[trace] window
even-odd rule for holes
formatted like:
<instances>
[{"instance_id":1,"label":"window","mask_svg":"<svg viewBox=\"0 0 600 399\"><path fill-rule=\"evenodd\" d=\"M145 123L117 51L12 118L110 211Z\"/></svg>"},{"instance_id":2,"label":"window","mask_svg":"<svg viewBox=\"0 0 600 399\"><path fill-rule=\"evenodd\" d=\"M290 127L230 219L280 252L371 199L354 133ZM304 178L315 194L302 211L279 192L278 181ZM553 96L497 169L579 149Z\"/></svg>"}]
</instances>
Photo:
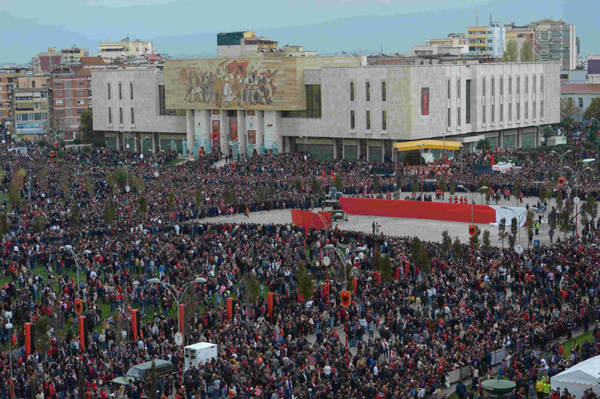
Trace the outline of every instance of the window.
<instances>
[{"instance_id":1,"label":"window","mask_svg":"<svg viewBox=\"0 0 600 399\"><path fill-rule=\"evenodd\" d=\"M77 111L77 115L78 113L79 115L83 113L84 110L82 109L78 109Z\"/></svg>"},{"instance_id":2,"label":"window","mask_svg":"<svg viewBox=\"0 0 600 399\"><path fill-rule=\"evenodd\" d=\"M370 83L368 80L365 85L366 101L370 101L370 91L371 93L370 87Z\"/></svg>"},{"instance_id":3,"label":"window","mask_svg":"<svg viewBox=\"0 0 600 399\"><path fill-rule=\"evenodd\" d=\"M31 82L31 88L36 88L36 83L33 79Z\"/></svg>"},{"instance_id":4,"label":"window","mask_svg":"<svg viewBox=\"0 0 600 399\"><path fill-rule=\"evenodd\" d=\"M306 117L311 118L321 118L321 85L306 85L306 104L307 108L306 113Z\"/></svg>"},{"instance_id":5,"label":"window","mask_svg":"<svg viewBox=\"0 0 600 399\"><path fill-rule=\"evenodd\" d=\"M528 84L529 82L527 74L525 77L525 94L528 94Z\"/></svg>"},{"instance_id":6,"label":"window","mask_svg":"<svg viewBox=\"0 0 600 399\"><path fill-rule=\"evenodd\" d=\"M355 112L356 111L352 110L350 112L350 128L351 130L355 130Z\"/></svg>"},{"instance_id":7,"label":"window","mask_svg":"<svg viewBox=\"0 0 600 399\"><path fill-rule=\"evenodd\" d=\"M135 108L131 108L131 124L133 125L135 124L134 109Z\"/></svg>"},{"instance_id":8,"label":"window","mask_svg":"<svg viewBox=\"0 0 600 399\"><path fill-rule=\"evenodd\" d=\"M130 99L132 100L134 99L133 88L133 84L134 83L130 82Z\"/></svg>"},{"instance_id":9,"label":"window","mask_svg":"<svg viewBox=\"0 0 600 399\"><path fill-rule=\"evenodd\" d=\"M119 100L122 100L122 84L120 83L118 84Z\"/></svg>"},{"instance_id":10,"label":"window","mask_svg":"<svg viewBox=\"0 0 600 399\"><path fill-rule=\"evenodd\" d=\"M77 81L76 84L78 86L84 86L84 81Z\"/></svg>"},{"instance_id":11,"label":"window","mask_svg":"<svg viewBox=\"0 0 600 399\"><path fill-rule=\"evenodd\" d=\"M451 97L451 81L449 80L447 80L447 98L450 99Z\"/></svg>"},{"instance_id":12,"label":"window","mask_svg":"<svg viewBox=\"0 0 600 399\"><path fill-rule=\"evenodd\" d=\"M501 102L500 107L500 122L503 123L503 105Z\"/></svg>"},{"instance_id":13,"label":"window","mask_svg":"<svg viewBox=\"0 0 600 399\"><path fill-rule=\"evenodd\" d=\"M486 105L484 101L482 109L482 118L483 124L486 124Z\"/></svg>"},{"instance_id":14,"label":"window","mask_svg":"<svg viewBox=\"0 0 600 399\"><path fill-rule=\"evenodd\" d=\"M457 126L460 127L461 125L461 110L460 105L457 110Z\"/></svg>"},{"instance_id":15,"label":"window","mask_svg":"<svg viewBox=\"0 0 600 399\"><path fill-rule=\"evenodd\" d=\"M460 98L460 93L461 89L460 84L460 80L457 80L457 98L461 99Z\"/></svg>"},{"instance_id":16,"label":"window","mask_svg":"<svg viewBox=\"0 0 600 399\"><path fill-rule=\"evenodd\" d=\"M165 92L164 85L160 85L158 86L159 92L159 115L162 116L184 116L186 115L185 110L180 110L166 109Z\"/></svg>"},{"instance_id":17,"label":"window","mask_svg":"<svg viewBox=\"0 0 600 399\"><path fill-rule=\"evenodd\" d=\"M64 105L64 100L55 100L55 106L60 106Z\"/></svg>"},{"instance_id":18,"label":"window","mask_svg":"<svg viewBox=\"0 0 600 399\"><path fill-rule=\"evenodd\" d=\"M491 81L491 96L494 97L495 93L495 78L492 78ZM493 123L493 120L492 121Z\"/></svg>"},{"instance_id":19,"label":"window","mask_svg":"<svg viewBox=\"0 0 600 399\"><path fill-rule=\"evenodd\" d=\"M541 75L540 80L541 89L541 93L545 92L544 91L544 77L545 76ZM543 115L542 116L543 118Z\"/></svg>"},{"instance_id":20,"label":"window","mask_svg":"<svg viewBox=\"0 0 600 399\"><path fill-rule=\"evenodd\" d=\"M501 77L500 80L500 94L502 97L503 93L503 77Z\"/></svg>"},{"instance_id":21,"label":"window","mask_svg":"<svg viewBox=\"0 0 600 399\"><path fill-rule=\"evenodd\" d=\"M544 103L543 98L540 102L540 105L541 109L540 107L541 113L540 111L540 116L543 120L544 114Z\"/></svg>"},{"instance_id":22,"label":"window","mask_svg":"<svg viewBox=\"0 0 600 399\"><path fill-rule=\"evenodd\" d=\"M536 75L533 75L533 93L535 94L537 89L536 86L537 86L537 82Z\"/></svg>"},{"instance_id":23,"label":"window","mask_svg":"<svg viewBox=\"0 0 600 399\"><path fill-rule=\"evenodd\" d=\"M583 98L579 98L578 101L579 105L578 103L579 107L583 107Z\"/></svg>"},{"instance_id":24,"label":"window","mask_svg":"<svg viewBox=\"0 0 600 399\"><path fill-rule=\"evenodd\" d=\"M382 112L382 130L387 130L387 112L388 111L384 110Z\"/></svg>"},{"instance_id":25,"label":"window","mask_svg":"<svg viewBox=\"0 0 600 399\"><path fill-rule=\"evenodd\" d=\"M382 81L381 83L381 87L382 95L381 93L382 102L385 102L387 99L387 83L386 81Z\"/></svg>"},{"instance_id":26,"label":"window","mask_svg":"<svg viewBox=\"0 0 600 399\"><path fill-rule=\"evenodd\" d=\"M512 95L512 77L509 77L509 83L508 81L509 89L509 96Z\"/></svg>"},{"instance_id":27,"label":"window","mask_svg":"<svg viewBox=\"0 0 600 399\"><path fill-rule=\"evenodd\" d=\"M486 78L484 77L482 81L482 85L483 97L487 96L486 95Z\"/></svg>"},{"instance_id":28,"label":"window","mask_svg":"<svg viewBox=\"0 0 600 399\"><path fill-rule=\"evenodd\" d=\"M492 104L491 107L491 123L494 124L495 122L495 104Z\"/></svg>"},{"instance_id":29,"label":"window","mask_svg":"<svg viewBox=\"0 0 600 399\"><path fill-rule=\"evenodd\" d=\"M119 110L119 123L122 124L123 124L123 108L120 107Z\"/></svg>"},{"instance_id":30,"label":"window","mask_svg":"<svg viewBox=\"0 0 600 399\"><path fill-rule=\"evenodd\" d=\"M109 101L111 98L111 85L109 82L107 88L108 97Z\"/></svg>"},{"instance_id":31,"label":"window","mask_svg":"<svg viewBox=\"0 0 600 399\"><path fill-rule=\"evenodd\" d=\"M55 87L63 87L63 82L59 81L55 81L54 84Z\"/></svg>"},{"instance_id":32,"label":"window","mask_svg":"<svg viewBox=\"0 0 600 399\"><path fill-rule=\"evenodd\" d=\"M528 103L529 102L525 101L525 120L529 119L528 118Z\"/></svg>"},{"instance_id":33,"label":"window","mask_svg":"<svg viewBox=\"0 0 600 399\"><path fill-rule=\"evenodd\" d=\"M471 95L470 91L471 87L471 80L467 78L466 83L466 124L470 124L471 122L471 117L470 113L471 109L471 103L470 105L471 99Z\"/></svg>"},{"instance_id":34,"label":"window","mask_svg":"<svg viewBox=\"0 0 600 399\"><path fill-rule=\"evenodd\" d=\"M517 76L517 95L520 95L520 76Z\"/></svg>"},{"instance_id":35,"label":"window","mask_svg":"<svg viewBox=\"0 0 600 399\"><path fill-rule=\"evenodd\" d=\"M85 105L85 100L77 100L77 105Z\"/></svg>"},{"instance_id":36,"label":"window","mask_svg":"<svg viewBox=\"0 0 600 399\"><path fill-rule=\"evenodd\" d=\"M535 121L536 115L536 100L534 97L533 102L533 118Z\"/></svg>"},{"instance_id":37,"label":"window","mask_svg":"<svg viewBox=\"0 0 600 399\"><path fill-rule=\"evenodd\" d=\"M366 113L366 130L371 130L371 111L367 110Z\"/></svg>"},{"instance_id":38,"label":"window","mask_svg":"<svg viewBox=\"0 0 600 399\"><path fill-rule=\"evenodd\" d=\"M512 120L512 103L510 103L508 104L509 108L509 112L508 121L511 122Z\"/></svg>"},{"instance_id":39,"label":"window","mask_svg":"<svg viewBox=\"0 0 600 399\"><path fill-rule=\"evenodd\" d=\"M354 82L350 82L350 101L355 101L355 91Z\"/></svg>"},{"instance_id":40,"label":"window","mask_svg":"<svg viewBox=\"0 0 600 399\"><path fill-rule=\"evenodd\" d=\"M112 111L110 106L108 109L108 123L111 124L112 124Z\"/></svg>"},{"instance_id":41,"label":"window","mask_svg":"<svg viewBox=\"0 0 600 399\"><path fill-rule=\"evenodd\" d=\"M449 129L451 126L451 110L449 107L447 110L447 125Z\"/></svg>"}]
</instances>

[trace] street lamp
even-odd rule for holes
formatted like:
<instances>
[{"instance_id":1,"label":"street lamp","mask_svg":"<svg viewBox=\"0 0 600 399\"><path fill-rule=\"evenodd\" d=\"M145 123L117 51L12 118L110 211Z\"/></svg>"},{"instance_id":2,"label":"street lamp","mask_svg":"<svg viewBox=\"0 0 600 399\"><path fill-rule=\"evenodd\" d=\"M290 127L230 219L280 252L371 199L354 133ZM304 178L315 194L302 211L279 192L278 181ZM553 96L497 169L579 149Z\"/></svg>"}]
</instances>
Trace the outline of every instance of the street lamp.
<instances>
[{"instance_id":1,"label":"street lamp","mask_svg":"<svg viewBox=\"0 0 600 399\"><path fill-rule=\"evenodd\" d=\"M73 249L74 248L70 245L64 245L59 248L59 251L66 251L70 253L73 257L75 261L77 270L77 297L79 297L80 284L79 279L79 271L80 269L78 256ZM87 250L85 250L81 253L87 255L91 254L91 251Z\"/></svg>"},{"instance_id":2,"label":"street lamp","mask_svg":"<svg viewBox=\"0 0 600 399\"><path fill-rule=\"evenodd\" d=\"M486 186L482 186L476 190L477 191L472 192L467 188L463 185L458 185L457 187L465 190L468 196L470 197L471 201L471 224L475 223L474 222L474 208L475 196L483 190L486 190L490 188Z\"/></svg>"},{"instance_id":3,"label":"street lamp","mask_svg":"<svg viewBox=\"0 0 600 399\"><path fill-rule=\"evenodd\" d=\"M521 241L520 236L522 221L523 216L526 217L528 212L522 212L519 216L516 211L511 208L507 206L501 206L502 209L505 209L510 211L514 215L517 220L518 225L519 241L519 245ZM534 211L537 211L537 207L531 207L530 209Z\"/></svg>"},{"instance_id":4,"label":"street lamp","mask_svg":"<svg viewBox=\"0 0 600 399\"><path fill-rule=\"evenodd\" d=\"M561 165L561 177L563 174L563 161L565 157L567 154L572 152L572 150L569 150L563 153L564 154L559 154L559 153L553 150L551 152L559 158Z\"/></svg>"},{"instance_id":5,"label":"street lamp","mask_svg":"<svg viewBox=\"0 0 600 399\"><path fill-rule=\"evenodd\" d=\"M350 251L350 253L346 256L344 256L340 250L332 244L325 245L325 249L333 249L337 256L338 256L344 267L344 273L345 277L344 282L344 289L348 288L347 287L347 263L350 258L351 254L355 253L356 252L363 252L367 250L367 248L365 247L358 247Z\"/></svg>"}]
</instances>

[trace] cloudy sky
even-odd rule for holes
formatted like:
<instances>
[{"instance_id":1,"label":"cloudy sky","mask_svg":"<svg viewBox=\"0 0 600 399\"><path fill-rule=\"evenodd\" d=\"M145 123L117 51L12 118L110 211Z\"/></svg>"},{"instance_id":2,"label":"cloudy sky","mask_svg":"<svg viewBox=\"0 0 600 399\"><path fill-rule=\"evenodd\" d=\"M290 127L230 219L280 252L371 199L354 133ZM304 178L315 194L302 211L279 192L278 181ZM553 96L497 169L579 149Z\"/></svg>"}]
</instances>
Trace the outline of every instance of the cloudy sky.
<instances>
[{"instance_id":1,"label":"cloudy sky","mask_svg":"<svg viewBox=\"0 0 600 399\"><path fill-rule=\"evenodd\" d=\"M218 1L168 0L0 0L0 64L8 62L24 63L50 46L61 48L76 45L87 48L95 55L100 39L115 41L127 37L154 41L157 51L175 56L216 54L216 32L250 29L283 44L302 44L306 49L327 53L365 50L403 53L409 51L412 45L431 38L441 37L450 32L465 32L467 26L475 25L475 11L479 10L481 24L488 22L492 12L494 21L522 24L548 17L563 20L576 25L581 41L581 54L600 53L600 33L595 16L600 15L600 2L591 0L572 1L552 0L330 0L223 0Z\"/></svg>"}]
</instances>

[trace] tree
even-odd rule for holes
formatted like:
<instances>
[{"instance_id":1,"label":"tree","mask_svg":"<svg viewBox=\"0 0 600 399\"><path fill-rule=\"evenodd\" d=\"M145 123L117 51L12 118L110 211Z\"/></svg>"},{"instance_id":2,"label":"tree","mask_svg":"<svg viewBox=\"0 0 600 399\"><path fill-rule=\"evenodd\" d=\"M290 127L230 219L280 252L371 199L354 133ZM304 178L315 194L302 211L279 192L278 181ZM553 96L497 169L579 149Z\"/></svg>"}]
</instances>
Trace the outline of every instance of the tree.
<instances>
[{"instance_id":1,"label":"tree","mask_svg":"<svg viewBox=\"0 0 600 399\"><path fill-rule=\"evenodd\" d=\"M560 98L560 109L561 121L563 125L566 129L570 129L570 128L573 123L574 117L581 114L582 112L581 108L577 106L572 98Z\"/></svg>"},{"instance_id":2,"label":"tree","mask_svg":"<svg viewBox=\"0 0 600 399\"><path fill-rule=\"evenodd\" d=\"M314 281L312 277L308 272L305 266L304 262L300 261L297 265L297 269L296 276L298 284L298 292L303 295L304 300L310 300L314 293Z\"/></svg>"},{"instance_id":3,"label":"tree","mask_svg":"<svg viewBox=\"0 0 600 399\"><path fill-rule=\"evenodd\" d=\"M447 230L446 230L442 232L442 252L446 254L448 254L450 250L452 245L452 241L450 236Z\"/></svg>"},{"instance_id":4,"label":"tree","mask_svg":"<svg viewBox=\"0 0 600 399\"><path fill-rule=\"evenodd\" d=\"M51 326L50 320L47 316L43 316L38 319L34 325L35 335L35 346L40 354L47 354L51 347L48 332ZM45 371L45 361L42 363Z\"/></svg>"},{"instance_id":5,"label":"tree","mask_svg":"<svg viewBox=\"0 0 600 399\"><path fill-rule=\"evenodd\" d=\"M6 213L2 213L1 215L0 213L0 238L4 235L8 233L9 231L8 217L7 217Z\"/></svg>"},{"instance_id":6,"label":"tree","mask_svg":"<svg viewBox=\"0 0 600 399\"><path fill-rule=\"evenodd\" d=\"M589 215L592 221L596 219L598 216L598 205L594 196L590 193L587 198L585 205L586 211Z\"/></svg>"},{"instance_id":7,"label":"tree","mask_svg":"<svg viewBox=\"0 0 600 399\"><path fill-rule=\"evenodd\" d=\"M168 196L167 202L169 211L173 211L175 208L175 195L173 191L171 191Z\"/></svg>"},{"instance_id":8,"label":"tree","mask_svg":"<svg viewBox=\"0 0 600 399\"><path fill-rule=\"evenodd\" d=\"M526 40L523 44L521 49L520 52L520 61L523 62L535 62L535 58L533 46L530 40Z\"/></svg>"},{"instance_id":9,"label":"tree","mask_svg":"<svg viewBox=\"0 0 600 399\"><path fill-rule=\"evenodd\" d=\"M202 202L203 200L203 194L201 190L197 190L195 193L195 200L197 208Z\"/></svg>"},{"instance_id":10,"label":"tree","mask_svg":"<svg viewBox=\"0 0 600 399\"><path fill-rule=\"evenodd\" d=\"M443 193L445 193L447 190L447 184L445 179L444 176L441 176L439 181L438 184L439 190Z\"/></svg>"},{"instance_id":11,"label":"tree","mask_svg":"<svg viewBox=\"0 0 600 399\"><path fill-rule=\"evenodd\" d=\"M294 181L294 187L297 193L301 193L302 184L300 180L301 179L296 178Z\"/></svg>"},{"instance_id":12,"label":"tree","mask_svg":"<svg viewBox=\"0 0 600 399\"><path fill-rule=\"evenodd\" d=\"M71 208L71 210L69 218L69 224L71 227L75 227L79 225L80 220L79 207L77 204L73 204Z\"/></svg>"},{"instance_id":13,"label":"tree","mask_svg":"<svg viewBox=\"0 0 600 399\"><path fill-rule=\"evenodd\" d=\"M80 122L79 131L82 136L83 142L87 144L96 144L105 145L105 140L104 133L101 131L94 131L93 124L93 112L91 108L83 111L80 117Z\"/></svg>"},{"instance_id":14,"label":"tree","mask_svg":"<svg viewBox=\"0 0 600 399\"><path fill-rule=\"evenodd\" d=\"M502 218L498 226L499 232L499 238L501 239L502 243L502 248L504 248L504 240L507 238L508 234L506 231L506 218Z\"/></svg>"},{"instance_id":15,"label":"tree","mask_svg":"<svg viewBox=\"0 0 600 399\"><path fill-rule=\"evenodd\" d=\"M314 197L318 196L320 193L320 184L318 180L313 176L311 183L311 192Z\"/></svg>"},{"instance_id":16,"label":"tree","mask_svg":"<svg viewBox=\"0 0 600 399\"><path fill-rule=\"evenodd\" d=\"M528 238L529 238L528 243L531 242L533 235L534 231L534 222L533 217L534 219L534 214L532 210L528 210L527 212L526 221L527 230Z\"/></svg>"},{"instance_id":17,"label":"tree","mask_svg":"<svg viewBox=\"0 0 600 399\"><path fill-rule=\"evenodd\" d=\"M491 248L490 232L489 230L485 230L483 233L482 241L484 252L485 250L486 258Z\"/></svg>"},{"instance_id":18,"label":"tree","mask_svg":"<svg viewBox=\"0 0 600 399\"><path fill-rule=\"evenodd\" d=\"M419 178L417 175L413 175L411 185L412 189L412 193L415 194L419 192L420 187Z\"/></svg>"},{"instance_id":19,"label":"tree","mask_svg":"<svg viewBox=\"0 0 600 399\"><path fill-rule=\"evenodd\" d=\"M40 234L44 231L46 224L46 222L41 213L34 218L33 227L32 225L33 230L36 234Z\"/></svg>"},{"instance_id":20,"label":"tree","mask_svg":"<svg viewBox=\"0 0 600 399\"><path fill-rule=\"evenodd\" d=\"M123 334L122 336L123 328L123 317L121 313L117 311L114 315L114 319L115 339L115 345L118 351L120 352L122 348L123 342Z\"/></svg>"},{"instance_id":21,"label":"tree","mask_svg":"<svg viewBox=\"0 0 600 399\"><path fill-rule=\"evenodd\" d=\"M454 259L461 260L463 257L463 246L458 236L456 236L452 246L452 255Z\"/></svg>"},{"instance_id":22,"label":"tree","mask_svg":"<svg viewBox=\"0 0 600 399\"><path fill-rule=\"evenodd\" d=\"M30 382L29 383L29 395L30 399L37 399L38 389L37 379L35 375L31 375L29 378Z\"/></svg>"},{"instance_id":23,"label":"tree","mask_svg":"<svg viewBox=\"0 0 600 399\"><path fill-rule=\"evenodd\" d=\"M484 139L482 139L478 141L476 145L476 149L482 152L482 155L491 150L491 147L488 141Z\"/></svg>"},{"instance_id":24,"label":"tree","mask_svg":"<svg viewBox=\"0 0 600 399\"><path fill-rule=\"evenodd\" d=\"M258 280L257 280L255 276L251 276L246 278L246 294L247 302L251 304L256 303L260 296L260 284Z\"/></svg>"},{"instance_id":25,"label":"tree","mask_svg":"<svg viewBox=\"0 0 600 399\"><path fill-rule=\"evenodd\" d=\"M343 183L342 178L340 173L338 173L335 177L333 184L336 189L341 192L343 187Z\"/></svg>"},{"instance_id":26,"label":"tree","mask_svg":"<svg viewBox=\"0 0 600 399\"><path fill-rule=\"evenodd\" d=\"M410 255L412 262L418 266L420 270L427 272L430 270L430 262L429 257L427 253L423 247L421 242L418 237L413 237L410 249Z\"/></svg>"},{"instance_id":27,"label":"tree","mask_svg":"<svg viewBox=\"0 0 600 399\"><path fill-rule=\"evenodd\" d=\"M508 238L510 247L514 247L515 246L518 232L518 222L516 217L511 218L510 234Z\"/></svg>"},{"instance_id":28,"label":"tree","mask_svg":"<svg viewBox=\"0 0 600 399\"><path fill-rule=\"evenodd\" d=\"M385 253L382 257L380 264L379 272L381 273L382 279L384 281L389 282L393 281L394 277L394 273L392 263L389 255Z\"/></svg>"},{"instance_id":29,"label":"tree","mask_svg":"<svg viewBox=\"0 0 600 399\"><path fill-rule=\"evenodd\" d=\"M79 363L78 379L77 377L78 387L78 395L79 399L85 399L85 383L83 371L83 365Z\"/></svg>"},{"instance_id":30,"label":"tree","mask_svg":"<svg viewBox=\"0 0 600 399\"><path fill-rule=\"evenodd\" d=\"M226 205L230 206L234 204L237 200L237 193L234 185L230 184L229 186L225 188L223 195L223 198Z\"/></svg>"},{"instance_id":31,"label":"tree","mask_svg":"<svg viewBox=\"0 0 600 399\"><path fill-rule=\"evenodd\" d=\"M379 177L378 176L374 176L373 181L373 193L378 194L381 192L380 185Z\"/></svg>"},{"instance_id":32,"label":"tree","mask_svg":"<svg viewBox=\"0 0 600 399\"><path fill-rule=\"evenodd\" d=\"M262 203L263 203L265 199L267 194L266 192L266 188L261 184L260 183L256 189L256 198L260 205L262 211Z\"/></svg>"},{"instance_id":33,"label":"tree","mask_svg":"<svg viewBox=\"0 0 600 399\"><path fill-rule=\"evenodd\" d=\"M521 186L519 182L516 182L514 186L514 191L513 193L517 202L518 205L520 197L521 196L522 190Z\"/></svg>"},{"instance_id":34,"label":"tree","mask_svg":"<svg viewBox=\"0 0 600 399\"><path fill-rule=\"evenodd\" d=\"M108 222L112 222L116 217L116 209L112 201L106 201L105 206L103 217L104 221Z\"/></svg>"},{"instance_id":35,"label":"tree","mask_svg":"<svg viewBox=\"0 0 600 399\"><path fill-rule=\"evenodd\" d=\"M590 120L593 118L598 119L600 119L600 97L595 97L591 102L587 109L586 110L583 116L585 119Z\"/></svg>"},{"instance_id":36,"label":"tree","mask_svg":"<svg viewBox=\"0 0 600 399\"><path fill-rule=\"evenodd\" d=\"M14 208L17 208L20 204L22 200L21 193L21 189L17 187L16 183L11 183L9 187L9 191L8 195L9 195L8 201L10 205Z\"/></svg>"},{"instance_id":37,"label":"tree","mask_svg":"<svg viewBox=\"0 0 600 399\"><path fill-rule=\"evenodd\" d=\"M566 239L567 234L571 229L570 217L570 213L568 209L566 207L561 213L559 230L560 229L564 234L564 238Z\"/></svg>"},{"instance_id":38,"label":"tree","mask_svg":"<svg viewBox=\"0 0 600 399\"><path fill-rule=\"evenodd\" d=\"M138 209L139 213L143 216L144 215L148 212L148 206L146 197L142 195L138 199Z\"/></svg>"},{"instance_id":39,"label":"tree","mask_svg":"<svg viewBox=\"0 0 600 399\"><path fill-rule=\"evenodd\" d=\"M449 192L451 196L455 195L456 185L456 184L453 178L451 178L449 182Z\"/></svg>"},{"instance_id":40,"label":"tree","mask_svg":"<svg viewBox=\"0 0 600 399\"><path fill-rule=\"evenodd\" d=\"M506 41L506 48L505 53L504 53L502 58L502 62L517 62L518 60L518 45L516 41L517 40L510 40Z\"/></svg>"},{"instance_id":41,"label":"tree","mask_svg":"<svg viewBox=\"0 0 600 399\"><path fill-rule=\"evenodd\" d=\"M558 214L557 213L557 209L554 207L552 207L549 217L549 225L552 230L556 230L557 224L557 218Z\"/></svg>"},{"instance_id":42,"label":"tree","mask_svg":"<svg viewBox=\"0 0 600 399\"><path fill-rule=\"evenodd\" d=\"M151 364L150 389L148 395L148 399L157 399L157 383L158 381L156 367L154 359L153 359Z\"/></svg>"}]
</instances>

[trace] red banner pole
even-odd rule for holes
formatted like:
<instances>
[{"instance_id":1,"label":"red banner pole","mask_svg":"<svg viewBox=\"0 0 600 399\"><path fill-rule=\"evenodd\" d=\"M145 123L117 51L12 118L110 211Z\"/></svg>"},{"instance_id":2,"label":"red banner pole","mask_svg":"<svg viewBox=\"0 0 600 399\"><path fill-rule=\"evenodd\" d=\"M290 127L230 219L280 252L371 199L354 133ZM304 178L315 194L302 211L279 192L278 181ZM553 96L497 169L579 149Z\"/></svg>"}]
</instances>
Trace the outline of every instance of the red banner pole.
<instances>
[{"instance_id":1,"label":"red banner pole","mask_svg":"<svg viewBox=\"0 0 600 399\"><path fill-rule=\"evenodd\" d=\"M180 304L178 307L178 314L179 330L181 334L185 334L185 327L184 329L185 323L185 304Z\"/></svg>"},{"instance_id":2,"label":"red banner pole","mask_svg":"<svg viewBox=\"0 0 600 399\"><path fill-rule=\"evenodd\" d=\"M31 331L32 323L25 323L25 339L26 357L28 357L31 353Z\"/></svg>"},{"instance_id":3,"label":"red banner pole","mask_svg":"<svg viewBox=\"0 0 600 399\"><path fill-rule=\"evenodd\" d=\"M272 322L273 318L273 314L274 298L274 293L268 293L268 313L271 320Z\"/></svg>"},{"instance_id":4,"label":"red banner pole","mask_svg":"<svg viewBox=\"0 0 600 399\"><path fill-rule=\"evenodd\" d=\"M86 317L84 316L79 316L79 322L78 326L79 328L79 332L80 352L84 353L85 348L85 330L84 325Z\"/></svg>"},{"instance_id":5,"label":"red banner pole","mask_svg":"<svg viewBox=\"0 0 600 399\"><path fill-rule=\"evenodd\" d=\"M137 341L138 337L138 332L137 334L138 326L138 322L137 318L139 310L135 309L133 309L132 312L132 339L134 342Z\"/></svg>"}]
</instances>

